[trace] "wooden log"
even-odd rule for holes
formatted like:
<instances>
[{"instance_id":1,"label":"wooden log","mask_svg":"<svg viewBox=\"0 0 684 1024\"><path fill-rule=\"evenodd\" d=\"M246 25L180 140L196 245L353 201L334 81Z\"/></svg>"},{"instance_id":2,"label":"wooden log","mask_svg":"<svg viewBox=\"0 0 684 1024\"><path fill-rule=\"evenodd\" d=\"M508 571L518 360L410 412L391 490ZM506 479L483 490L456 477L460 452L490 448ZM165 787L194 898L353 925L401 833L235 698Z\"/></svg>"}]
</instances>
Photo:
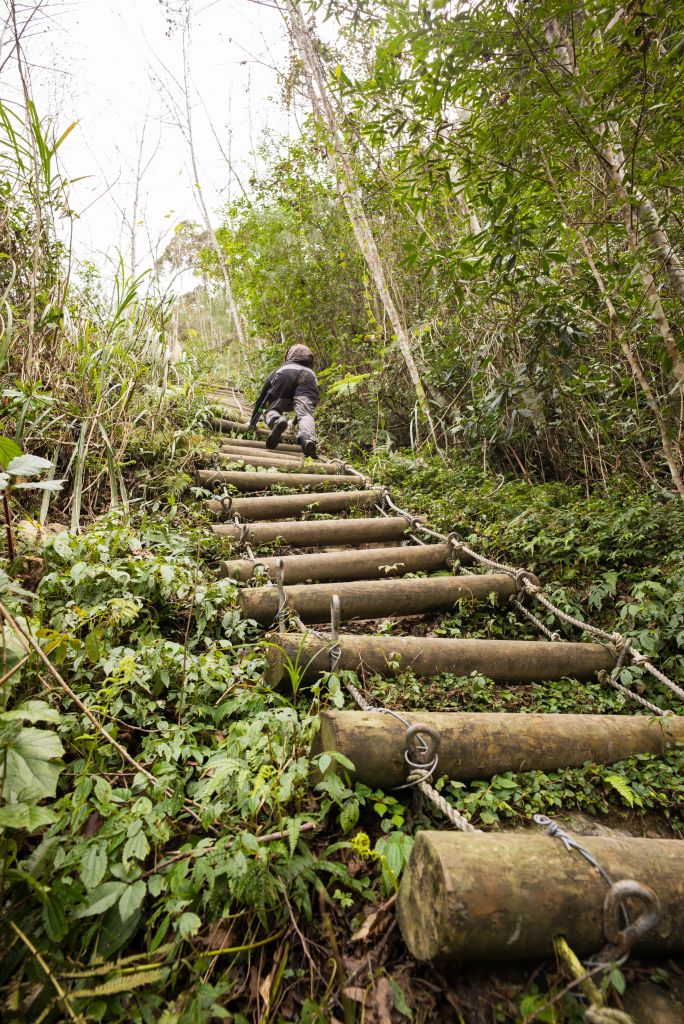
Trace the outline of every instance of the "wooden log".
<instances>
[{"instance_id":1,"label":"wooden log","mask_svg":"<svg viewBox=\"0 0 684 1024\"><path fill-rule=\"evenodd\" d=\"M221 443L222 449L227 450L232 450L245 448L257 450L265 454L268 453L270 456L281 455L285 457L290 454L295 454L302 457L302 449L300 445L279 443L276 449L268 449L264 440L253 439L249 439L237 436L231 436L229 440Z\"/></svg>"},{"instance_id":2,"label":"wooden log","mask_svg":"<svg viewBox=\"0 0 684 1024\"><path fill-rule=\"evenodd\" d=\"M250 455L228 454L222 457L225 461L239 465L284 469L295 471L315 466L315 472L323 474L340 474L340 466L333 463L318 462L314 463L310 462L305 463L302 457L298 460L294 458L284 459L280 456L271 457L269 453L264 454ZM352 476L352 480L356 479L358 486L359 479Z\"/></svg>"},{"instance_id":3,"label":"wooden log","mask_svg":"<svg viewBox=\"0 0 684 1024\"><path fill-rule=\"evenodd\" d=\"M340 655L339 668L389 677L410 669L419 678L448 673L458 676L466 676L473 672L480 672L498 683L522 683L557 680L567 676L583 680L590 679L600 670L612 670L616 659L604 646L587 643L558 643L543 641L526 641L368 636L344 634L339 637ZM330 642L313 636L302 637L298 634L279 634L267 654L269 664L266 676L268 684L276 686L287 678L284 662L286 656L302 665L304 682L311 682L330 667Z\"/></svg>"},{"instance_id":4,"label":"wooden log","mask_svg":"<svg viewBox=\"0 0 684 1024\"><path fill-rule=\"evenodd\" d=\"M248 421L237 418L233 418L229 416L222 417L211 417L210 424L213 429L221 433L245 433L251 429Z\"/></svg>"},{"instance_id":5,"label":"wooden log","mask_svg":"<svg viewBox=\"0 0 684 1024\"><path fill-rule=\"evenodd\" d=\"M340 621L355 619L376 619L391 615L411 615L453 610L461 600L482 601L494 593L503 602L517 593L516 581L508 574L485 574L481 575L446 576L412 579L384 579L284 586L288 606L295 610L304 623L320 623L329 620L331 597L336 594L340 599ZM274 588L242 589L239 599L243 615L263 625L273 624L278 611L278 594Z\"/></svg>"},{"instance_id":6,"label":"wooden log","mask_svg":"<svg viewBox=\"0 0 684 1024\"><path fill-rule=\"evenodd\" d=\"M530 714L500 713L402 712L402 716L411 726L420 723L436 729L440 737L438 752L438 774L459 780L485 779L502 772L553 771L565 767L578 767L587 762L611 764L639 753L661 754L678 742L684 742L684 717L617 716L584 714ZM406 728L397 718L380 712L327 711L320 714L320 730L314 740L313 752L332 751L345 755L355 766L354 778L372 788L391 789L407 781L408 769L404 756Z\"/></svg>"},{"instance_id":7,"label":"wooden log","mask_svg":"<svg viewBox=\"0 0 684 1024\"><path fill-rule=\"evenodd\" d=\"M197 471L196 476L197 486L210 487L216 484L228 485L245 492L264 491L276 486L284 486L304 491L308 488L330 484L339 487L349 487L359 483L352 477L341 475L337 476L320 474L273 472L222 471L217 474L215 471ZM220 501L209 500L205 503L212 511L221 513L224 509Z\"/></svg>"},{"instance_id":8,"label":"wooden log","mask_svg":"<svg viewBox=\"0 0 684 1024\"><path fill-rule=\"evenodd\" d=\"M242 418L247 416L251 416L252 407L250 403L245 400L240 400L229 395L214 392L209 394L209 398L216 404L228 410L234 410L240 413Z\"/></svg>"},{"instance_id":9,"label":"wooden log","mask_svg":"<svg viewBox=\"0 0 684 1024\"><path fill-rule=\"evenodd\" d=\"M382 501L382 492L378 490L356 490L339 492L315 492L308 494L301 494L234 499L231 507L232 513L238 514L245 522L282 519L301 515L306 512L323 513L338 512L354 508L363 508Z\"/></svg>"},{"instance_id":10,"label":"wooden log","mask_svg":"<svg viewBox=\"0 0 684 1024\"><path fill-rule=\"evenodd\" d=\"M389 517L305 521L287 520L272 522L258 522L249 524L245 538L249 544L269 544L279 540L288 545L297 547L339 546L378 542L398 541L405 537L410 526L402 516ZM242 539L243 526L231 523L211 526L215 536Z\"/></svg>"},{"instance_id":11,"label":"wooden log","mask_svg":"<svg viewBox=\"0 0 684 1024\"><path fill-rule=\"evenodd\" d=\"M244 446L222 443L220 447L220 455L231 455L240 458L251 457L272 459L281 462L295 462L299 465L305 465L314 468L317 464L317 460L309 459L304 459L301 447L291 445L292 451L271 450L266 448L248 447L248 445L254 446L257 442L247 442Z\"/></svg>"},{"instance_id":12,"label":"wooden log","mask_svg":"<svg viewBox=\"0 0 684 1024\"><path fill-rule=\"evenodd\" d=\"M468 556L447 544L431 544L399 547L371 548L354 552L332 552L283 556L284 580L287 585L311 581L354 580L397 577L419 571L432 572L447 568L450 561L455 558L462 562L468 560ZM256 564L265 568L268 575L275 580L277 558L262 558L257 563L247 560L224 561L221 568L222 575L246 583L253 577Z\"/></svg>"},{"instance_id":13,"label":"wooden log","mask_svg":"<svg viewBox=\"0 0 684 1024\"><path fill-rule=\"evenodd\" d=\"M400 928L409 952L419 960L467 961L539 958L553 954L553 938L562 934L579 957L587 957L604 947L603 907L607 886L596 870L576 850L568 850L558 838L531 832L476 834L424 831L418 833L400 887L397 910ZM668 839L584 837L578 840L598 862L612 880L634 879L654 889L662 908L660 923L635 944L635 953L661 956L684 952L684 842Z\"/></svg>"},{"instance_id":14,"label":"wooden log","mask_svg":"<svg viewBox=\"0 0 684 1024\"><path fill-rule=\"evenodd\" d=\"M254 431L257 438L265 439L269 436L270 432L267 428L259 426L255 428L250 427L249 421L218 417L214 417L209 421L212 429L221 433L237 434L238 435ZM288 441L292 441L293 435L291 431L286 431L282 437Z\"/></svg>"}]
</instances>

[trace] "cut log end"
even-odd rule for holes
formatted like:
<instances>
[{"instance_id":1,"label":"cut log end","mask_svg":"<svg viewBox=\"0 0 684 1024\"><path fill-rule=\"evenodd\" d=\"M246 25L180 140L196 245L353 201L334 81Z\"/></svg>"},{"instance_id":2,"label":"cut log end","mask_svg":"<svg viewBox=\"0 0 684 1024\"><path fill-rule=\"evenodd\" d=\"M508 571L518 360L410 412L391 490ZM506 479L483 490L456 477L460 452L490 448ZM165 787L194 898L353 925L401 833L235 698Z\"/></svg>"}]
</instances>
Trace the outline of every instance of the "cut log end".
<instances>
[{"instance_id":1,"label":"cut log end","mask_svg":"<svg viewBox=\"0 0 684 1024\"><path fill-rule=\"evenodd\" d=\"M400 929L410 954L423 961L483 961L537 958L552 955L554 937L564 935L572 949L581 957L595 954L605 945L603 905L606 893L606 883L585 859L568 850L558 838L531 832L472 834L426 831L418 833L400 887L397 908ZM684 844L677 840L582 837L582 844L612 879L634 879L652 888L660 899L662 911L659 923L636 942L635 951L651 955L671 955L684 950Z\"/></svg>"}]
</instances>

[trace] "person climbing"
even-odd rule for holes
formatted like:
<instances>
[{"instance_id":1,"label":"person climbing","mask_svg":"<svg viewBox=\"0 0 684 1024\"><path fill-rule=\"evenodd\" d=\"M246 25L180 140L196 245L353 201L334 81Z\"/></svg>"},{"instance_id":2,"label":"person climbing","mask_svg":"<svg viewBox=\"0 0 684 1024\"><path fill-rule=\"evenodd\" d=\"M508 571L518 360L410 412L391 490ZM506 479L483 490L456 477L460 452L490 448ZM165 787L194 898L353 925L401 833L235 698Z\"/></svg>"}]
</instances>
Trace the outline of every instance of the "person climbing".
<instances>
[{"instance_id":1,"label":"person climbing","mask_svg":"<svg viewBox=\"0 0 684 1024\"><path fill-rule=\"evenodd\" d=\"M313 414L320 397L318 382L313 367L314 357L310 349L304 344L295 344L288 349L284 364L269 374L254 405L250 426L255 428L263 409L265 424L271 429L265 445L268 449L275 449L288 425L284 412L294 410L296 423L298 428L297 439L306 457L317 458L317 439Z\"/></svg>"}]
</instances>

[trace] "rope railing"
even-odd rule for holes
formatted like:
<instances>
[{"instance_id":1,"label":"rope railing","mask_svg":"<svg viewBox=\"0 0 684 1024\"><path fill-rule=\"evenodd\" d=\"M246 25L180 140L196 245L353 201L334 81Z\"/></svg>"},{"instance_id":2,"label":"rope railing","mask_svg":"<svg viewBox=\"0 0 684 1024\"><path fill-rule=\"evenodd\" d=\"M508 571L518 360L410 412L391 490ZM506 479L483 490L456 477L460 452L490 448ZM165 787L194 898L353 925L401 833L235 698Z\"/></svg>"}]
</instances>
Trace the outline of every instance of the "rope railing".
<instances>
[{"instance_id":1,"label":"rope railing","mask_svg":"<svg viewBox=\"0 0 684 1024\"><path fill-rule=\"evenodd\" d=\"M528 571L487 557L460 540L454 532L445 535L426 526L421 519L395 503L387 486L382 486L382 503L375 506L382 516L387 517L388 509L407 520L410 538L417 544L426 544L417 533L452 545L455 555L462 551L477 564L513 576L518 592L510 599L517 611L529 621L551 642L568 642L556 631L551 629L523 603L522 598L529 595L558 620L594 637L612 647L616 654L616 665L611 673L598 672L599 681L610 685L624 697L634 701L655 715L666 716L673 713L659 707L620 683L617 677L626 660L646 671L665 687L684 701L684 690L651 663L647 657L633 648L632 639L616 631L611 633L565 612L549 598ZM406 783L399 788L411 787L438 808L454 827L465 832L478 832L430 783L439 762L436 752L429 763L410 760L409 747L415 730L396 712L384 706L370 703L353 683L345 678L344 686L360 710L391 714L403 721L407 729L406 758L411 769ZM276 585L279 597L277 620L282 632L288 617L301 632L323 638L325 634L307 627L287 604L284 587L282 563L279 559L276 574ZM340 607L338 594L331 599L331 671L336 672L341 655L339 640ZM257 561L247 542L248 527L234 516L234 521L242 527L238 543L252 561ZM341 460L335 460L343 472L359 478L368 487L368 477ZM421 734L432 731L423 726ZM228 513L232 503L228 498Z\"/></svg>"},{"instance_id":2,"label":"rope railing","mask_svg":"<svg viewBox=\"0 0 684 1024\"><path fill-rule=\"evenodd\" d=\"M474 827L431 783L438 765L437 753L431 754L431 748L425 745L424 757L430 757L429 763L426 764L412 757L411 744L413 738L437 732L433 728L418 724L411 726L398 712L383 705L373 705L366 701L358 689L348 680L344 680L344 685L361 710L392 715L400 720L406 727L406 743L405 758L410 770L405 784L395 787L395 791L412 788L439 810L454 828L465 833L478 833L482 831Z\"/></svg>"},{"instance_id":3,"label":"rope railing","mask_svg":"<svg viewBox=\"0 0 684 1024\"><path fill-rule=\"evenodd\" d=\"M382 486L382 503L375 506L384 517L388 515L387 509L403 517L409 526L411 539L422 545L426 543L416 534L420 533L435 540L450 543L478 564L493 570L511 575L516 581L518 592L511 600L518 612L535 625L539 632L552 642L566 642L557 631L551 629L522 602L521 598L529 596L540 604L558 620L596 638L614 649L618 660L612 674L599 673L599 681L608 683L625 697L660 716L672 714L670 710L660 708L618 682L617 676L625 660L645 671L679 698L684 701L684 690L659 669L641 652L634 648L632 640L617 631L611 633L564 611L553 602L526 570L489 558L458 538L454 531L445 535L426 526L421 519L395 503L387 486ZM341 460L337 460L343 472L353 475L367 483L368 477ZM248 527L241 523L242 529L237 545L246 550ZM250 548L247 554L251 561L255 559Z\"/></svg>"},{"instance_id":4,"label":"rope railing","mask_svg":"<svg viewBox=\"0 0 684 1024\"><path fill-rule=\"evenodd\" d=\"M646 701L630 689L619 684L615 676L627 659L635 666L643 669L678 697L684 701L684 690L659 669L642 653L634 648L631 639L616 631L610 633L592 624L579 619L562 610L547 596L526 570L493 560L479 553L452 533L445 535L427 527L411 513L400 508L392 499L386 486L383 490L383 499L388 508L405 518L412 528L440 541L450 541L477 563L497 571L512 575L518 586L518 594L511 602L550 640L557 642L564 639L556 632L551 630L520 601L520 597L528 595L538 602L559 620L599 639L615 649L618 662L613 674L608 680L620 692L660 715L672 713Z\"/></svg>"}]
</instances>

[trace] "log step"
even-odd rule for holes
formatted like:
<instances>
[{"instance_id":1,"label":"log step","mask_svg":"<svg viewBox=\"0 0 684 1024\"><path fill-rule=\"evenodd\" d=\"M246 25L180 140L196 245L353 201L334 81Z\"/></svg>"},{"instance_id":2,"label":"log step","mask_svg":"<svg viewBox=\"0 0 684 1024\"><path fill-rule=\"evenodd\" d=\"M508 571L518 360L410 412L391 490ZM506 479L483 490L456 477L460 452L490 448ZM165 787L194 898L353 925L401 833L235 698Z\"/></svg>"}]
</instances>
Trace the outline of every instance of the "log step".
<instances>
[{"instance_id":1,"label":"log step","mask_svg":"<svg viewBox=\"0 0 684 1024\"><path fill-rule=\"evenodd\" d=\"M210 419L211 428L221 433L243 433L250 429L248 421L226 415L222 417L214 417Z\"/></svg>"},{"instance_id":2,"label":"log step","mask_svg":"<svg viewBox=\"0 0 684 1024\"><path fill-rule=\"evenodd\" d=\"M322 623L330 619L331 597L339 595L341 622L353 619L375 619L390 616L403 616L453 610L461 600L484 601L493 593L503 602L517 593L517 584L510 574L484 574L410 579L383 579L284 586L287 605L295 611L305 623ZM238 596L243 616L254 620L263 625L271 625L276 618L279 602L277 590L270 587L242 590Z\"/></svg>"},{"instance_id":3,"label":"log step","mask_svg":"<svg viewBox=\"0 0 684 1024\"><path fill-rule=\"evenodd\" d=\"M452 547L446 543L413 546L373 548L364 550L291 555L281 558L263 558L255 562L248 560L234 560L222 562L221 575L246 583L252 578L256 565L264 567L271 579L276 579L276 562L283 560L284 580L287 585L316 581L382 579L400 576L419 571L435 572L447 568L453 558L464 564L470 561L470 557L456 546Z\"/></svg>"},{"instance_id":4,"label":"log step","mask_svg":"<svg viewBox=\"0 0 684 1024\"><path fill-rule=\"evenodd\" d=\"M208 396L213 403L219 405L225 409L234 410L241 414L241 417L251 416L252 408L251 403L227 396L222 394L214 393L209 393Z\"/></svg>"},{"instance_id":5,"label":"log step","mask_svg":"<svg viewBox=\"0 0 684 1024\"><path fill-rule=\"evenodd\" d=\"M359 545L367 543L397 541L404 539L410 527L402 516L391 517L303 521L289 520L253 523L248 526L245 539L251 544L267 544L281 540L284 544L295 547L334 546ZM243 526L232 523L211 526L215 536L242 539ZM348 553L348 557L353 558L353 553Z\"/></svg>"},{"instance_id":6,"label":"log step","mask_svg":"<svg viewBox=\"0 0 684 1024\"><path fill-rule=\"evenodd\" d=\"M409 952L420 961L487 961L541 958L553 955L553 938L563 934L572 949L583 959L605 946L603 907L607 888L599 873L577 851L569 851L558 838L531 832L464 834L453 832L420 831L416 836L409 862L401 880L397 908L400 929ZM582 836L580 842L612 880L635 879L653 889L661 904L661 919L634 946L635 955L669 956L684 951L684 844L680 840Z\"/></svg>"},{"instance_id":7,"label":"log step","mask_svg":"<svg viewBox=\"0 0 684 1024\"><path fill-rule=\"evenodd\" d=\"M458 780L486 779L502 772L553 771L566 767L578 767L587 762L610 764L640 753L662 754L670 747L684 740L684 717L673 717L655 719L646 715L636 716L577 714L458 713L402 712L402 716L411 726L421 724L437 730L439 737L437 774ZM354 779L372 788L390 789L405 783L409 771L404 755L406 748L406 727L395 717L380 712L326 711L320 714L320 730L314 739L312 753L340 752L355 765Z\"/></svg>"},{"instance_id":8,"label":"log step","mask_svg":"<svg viewBox=\"0 0 684 1024\"><path fill-rule=\"evenodd\" d=\"M318 462L305 462L302 456L298 459L291 458L285 459L280 456L272 457L267 454L260 453L255 455L227 453L221 456L223 460L234 464L288 470L294 471L310 467L318 473L340 475L340 466L334 463ZM351 477L352 480L359 482L359 478Z\"/></svg>"},{"instance_id":9,"label":"log step","mask_svg":"<svg viewBox=\"0 0 684 1024\"><path fill-rule=\"evenodd\" d=\"M218 417L214 417L209 421L212 429L221 433L227 433L239 435L254 431L258 438L266 439L270 432L267 428L259 426L256 428L252 428L248 421ZM286 440L291 442L293 438L292 432L288 429L283 436Z\"/></svg>"},{"instance_id":10,"label":"log step","mask_svg":"<svg viewBox=\"0 0 684 1024\"><path fill-rule=\"evenodd\" d=\"M243 492L265 491L275 486L285 486L305 492L307 488L331 484L339 487L352 486L358 482L354 478L342 475L338 476L319 474L302 473L227 471L197 471L196 476L196 485L208 488L218 484L233 486ZM224 511L220 501L209 500L205 503L214 513Z\"/></svg>"},{"instance_id":11,"label":"log step","mask_svg":"<svg viewBox=\"0 0 684 1024\"><path fill-rule=\"evenodd\" d=\"M245 441L245 445L240 446L225 442L220 443L220 454L236 456L240 458L249 457L273 459L281 461L295 461L299 464L304 463L313 468L318 464L318 460L304 458L301 446L290 446L292 451L283 451L279 449L267 449L264 442L264 448L253 447L257 443L253 441Z\"/></svg>"},{"instance_id":12,"label":"log step","mask_svg":"<svg viewBox=\"0 0 684 1024\"><path fill-rule=\"evenodd\" d=\"M463 677L478 671L496 682L514 684L558 680L567 676L588 681L600 670L610 671L616 662L613 654L604 646L588 643L562 643L546 641L524 641L347 635L337 639L341 651L338 668L390 677L410 669L419 678L445 673ZM274 646L268 647L266 681L274 687L287 680L286 659L301 666L302 682L314 682L322 672L329 670L332 641L293 633L274 636Z\"/></svg>"},{"instance_id":13,"label":"log step","mask_svg":"<svg viewBox=\"0 0 684 1024\"><path fill-rule=\"evenodd\" d=\"M221 444L223 450L232 450L245 448L257 450L270 456L281 455L296 454L301 457L302 453L301 445L293 444L280 443L276 449L268 449L264 440L249 439L236 436L232 436L227 440Z\"/></svg>"},{"instance_id":14,"label":"log step","mask_svg":"<svg viewBox=\"0 0 684 1024\"><path fill-rule=\"evenodd\" d=\"M310 512L315 513L328 513L344 511L349 509L365 507L382 501L382 491L357 490L341 492L315 492L307 494L300 494L234 499L231 509L232 514L238 514L242 520L249 522L280 519L297 516Z\"/></svg>"}]
</instances>

